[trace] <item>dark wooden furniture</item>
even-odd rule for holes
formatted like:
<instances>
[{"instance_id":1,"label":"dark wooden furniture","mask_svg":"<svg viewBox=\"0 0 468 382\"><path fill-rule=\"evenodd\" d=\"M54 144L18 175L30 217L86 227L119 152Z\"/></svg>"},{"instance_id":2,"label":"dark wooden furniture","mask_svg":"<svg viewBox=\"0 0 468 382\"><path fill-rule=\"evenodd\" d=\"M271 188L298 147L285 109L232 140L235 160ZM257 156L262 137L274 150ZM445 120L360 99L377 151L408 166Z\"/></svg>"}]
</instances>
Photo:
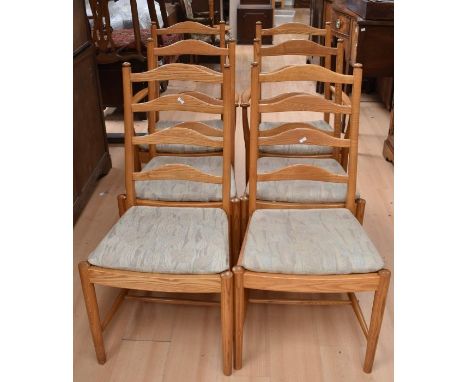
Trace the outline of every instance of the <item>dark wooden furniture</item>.
<instances>
[{"instance_id":1,"label":"dark wooden furniture","mask_svg":"<svg viewBox=\"0 0 468 382\"><path fill-rule=\"evenodd\" d=\"M73 36L74 85L73 102L74 111L73 116L73 218L75 222L89 199L95 187L98 178L108 173L111 167L111 161L107 145L104 120L100 98L100 92L94 47L92 42L85 11L84 0L73 0L74 19L73 26L74 31Z\"/></svg>"},{"instance_id":2,"label":"dark wooden furniture","mask_svg":"<svg viewBox=\"0 0 468 382\"><path fill-rule=\"evenodd\" d=\"M394 111L393 106L390 117L390 119L389 132L387 138L384 143L383 148L383 155L386 160L391 162L394 163Z\"/></svg>"},{"instance_id":3,"label":"dark wooden furniture","mask_svg":"<svg viewBox=\"0 0 468 382\"><path fill-rule=\"evenodd\" d=\"M269 28L273 27L273 9L270 2L267 4L239 4L237 11L237 38L238 44L253 44L253 40L255 36L256 21L262 22L263 28ZM263 39L262 44L272 44L272 37L268 37Z\"/></svg>"},{"instance_id":4,"label":"dark wooden furniture","mask_svg":"<svg viewBox=\"0 0 468 382\"><path fill-rule=\"evenodd\" d=\"M310 6L311 0L294 0L294 8L309 8Z\"/></svg>"},{"instance_id":5,"label":"dark wooden furniture","mask_svg":"<svg viewBox=\"0 0 468 382\"><path fill-rule=\"evenodd\" d=\"M388 0L380 2L369 2L362 0L311 0L311 26L323 28L326 22L330 20L335 37L344 39L346 70L349 74L351 68L354 63L361 63L363 67L363 73L367 80L363 83L369 83L369 78L379 78L379 85L385 88L385 92L379 91L385 104L390 107L393 90L392 80L383 81L380 79L393 77L393 2ZM371 4L364 8L364 4ZM374 80L371 84L375 84Z\"/></svg>"}]
</instances>

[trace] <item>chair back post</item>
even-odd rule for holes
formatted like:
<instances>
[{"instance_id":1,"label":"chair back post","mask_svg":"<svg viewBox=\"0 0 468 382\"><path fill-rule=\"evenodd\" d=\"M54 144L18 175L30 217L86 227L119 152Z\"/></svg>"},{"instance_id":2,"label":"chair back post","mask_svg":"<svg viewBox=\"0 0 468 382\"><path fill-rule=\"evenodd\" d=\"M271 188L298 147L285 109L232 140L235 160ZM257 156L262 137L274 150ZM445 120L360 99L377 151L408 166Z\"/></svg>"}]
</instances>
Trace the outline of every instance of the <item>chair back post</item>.
<instances>
[{"instance_id":1,"label":"chair back post","mask_svg":"<svg viewBox=\"0 0 468 382\"><path fill-rule=\"evenodd\" d=\"M156 58L154 53L155 45L155 41L152 37L147 40L147 62L148 70L152 70L157 67L157 63ZM148 101L151 101L159 96L159 81L148 81ZM148 127L148 133L155 133L155 127L158 117L158 113L155 111L149 111L147 119ZM156 145L149 145L149 153L151 159L156 156Z\"/></svg>"},{"instance_id":2,"label":"chair back post","mask_svg":"<svg viewBox=\"0 0 468 382\"><path fill-rule=\"evenodd\" d=\"M336 68L336 72L341 74L343 73L344 51L344 43L343 39L338 39L337 45ZM341 137L341 129L342 115L334 112L334 137ZM342 93L343 85L340 83L335 83L335 92L334 101L338 104L342 104ZM333 158L339 161L340 157L340 152L343 152L338 148L333 148ZM330 83L327 84L330 86Z\"/></svg>"},{"instance_id":3,"label":"chair back post","mask_svg":"<svg viewBox=\"0 0 468 382\"><path fill-rule=\"evenodd\" d=\"M262 35L262 23L261 21L257 21L256 24L255 34L255 38L260 40L261 43Z\"/></svg>"},{"instance_id":4,"label":"chair back post","mask_svg":"<svg viewBox=\"0 0 468 382\"><path fill-rule=\"evenodd\" d=\"M262 26L261 22L257 22L257 27L259 24L260 28L260 37L258 38L256 37L253 42L254 60L254 62L258 64L258 69L260 73L262 65L261 46L261 26ZM262 85L259 81L258 83L259 99L261 98L262 94ZM262 117L263 116L259 115L258 120L259 123L263 122L262 121Z\"/></svg>"},{"instance_id":5,"label":"chair back post","mask_svg":"<svg viewBox=\"0 0 468 382\"><path fill-rule=\"evenodd\" d=\"M249 162L249 216L251 217L256 208L257 180L258 141L259 116L259 105L260 95L259 80L260 68L258 62L253 62L251 69L251 104L250 111L251 109L250 130L250 144L249 153L250 157Z\"/></svg>"},{"instance_id":6,"label":"chair back post","mask_svg":"<svg viewBox=\"0 0 468 382\"><path fill-rule=\"evenodd\" d=\"M355 198L356 193L357 173L358 147L359 126L360 108L361 89L362 77L362 65L358 63L353 65L353 75L354 79L352 88L351 105L352 111L350 123L350 131L349 135L350 143L348 165L348 174L349 178L346 203L346 206L354 215L356 207Z\"/></svg>"},{"instance_id":7,"label":"chair back post","mask_svg":"<svg viewBox=\"0 0 468 382\"><path fill-rule=\"evenodd\" d=\"M234 166L235 146L235 141L236 119L236 106L235 102L236 86L235 77L236 79L236 41L232 39L228 43L228 55L230 70L230 80L229 84L230 96L230 105L232 105L231 124L231 161Z\"/></svg>"},{"instance_id":8,"label":"chair back post","mask_svg":"<svg viewBox=\"0 0 468 382\"><path fill-rule=\"evenodd\" d=\"M136 204L134 183L133 180L133 172L138 169L135 165L135 148L132 143L132 139L135 134L134 129L134 121L132 107L132 95L131 68L131 64L125 61L122 65L123 93L124 103L124 133L125 155L125 183L127 199L126 200L126 205L127 209L135 205Z\"/></svg>"},{"instance_id":9,"label":"chair back post","mask_svg":"<svg viewBox=\"0 0 468 382\"><path fill-rule=\"evenodd\" d=\"M325 29L325 46L330 47L331 47L332 36L331 31L331 22L326 22ZM324 83L324 97L327 99L331 99L330 84L331 83ZM327 69L331 70L331 57L332 56L329 55L325 56L324 65ZM329 123L330 119L330 114L328 113L324 113L324 118L325 122Z\"/></svg>"},{"instance_id":10,"label":"chair back post","mask_svg":"<svg viewBox=\"0 0 468 382\"><path fill-rule=\"evenodd\" d=\"M209 16L210 21L210 25L213 26L215 25L215 13L214 4L214 0L208 0Z\"/></svg>"},{"instance_id":11,"label":"chair back post","mask_svg":"<svg viewBox=\"0 0 468 382\"><path fill-rule=\"evenodd\" d=\"M225 64L223 72L223 81L225 84L223 87L223 98L224 102L223 113L224 126L223 131L223 171L222 194L222 200L223 208L229 218L231 214L230 192L231 188L231 169L232 147L232 132L231 134L233 117L232 114L232 106L233 100L231 99L232 95L229 85L231 81L231 68L229 64Z\"/></svg>"}]
</instances>

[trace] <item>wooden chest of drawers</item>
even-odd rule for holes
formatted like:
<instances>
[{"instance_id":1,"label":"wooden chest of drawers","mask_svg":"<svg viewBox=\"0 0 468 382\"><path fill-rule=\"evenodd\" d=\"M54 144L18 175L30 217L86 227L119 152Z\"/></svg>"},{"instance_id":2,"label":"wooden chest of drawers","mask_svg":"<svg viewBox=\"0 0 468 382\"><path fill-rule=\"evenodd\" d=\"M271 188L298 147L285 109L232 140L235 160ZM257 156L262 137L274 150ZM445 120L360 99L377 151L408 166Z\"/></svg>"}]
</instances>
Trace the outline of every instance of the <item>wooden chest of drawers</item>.
<instances>
[{"instance_id":1,"label":"wooden chest of drawers","mask_svg":"<svg viewBox=\"0 0 468 382\"><path fill-rule=\"evenodd\" d=\"M329 18L333 32L335 36L344 40L345 52L345 58L348 68L357 62L363 64L363 75L369 77L393 77L393 20L368 20L360 17L341 5L332 5L329 10Z\"/></svg>"}]
</instances>

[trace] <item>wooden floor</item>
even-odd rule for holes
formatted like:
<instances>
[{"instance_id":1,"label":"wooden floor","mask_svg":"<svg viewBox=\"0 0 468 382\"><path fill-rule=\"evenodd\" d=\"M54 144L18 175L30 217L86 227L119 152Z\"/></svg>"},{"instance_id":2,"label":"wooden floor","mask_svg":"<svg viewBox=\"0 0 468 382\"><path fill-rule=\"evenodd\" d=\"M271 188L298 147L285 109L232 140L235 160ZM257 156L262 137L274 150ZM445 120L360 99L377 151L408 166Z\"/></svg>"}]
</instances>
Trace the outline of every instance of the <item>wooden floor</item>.
<instances>
[{"instance_id":1,"label":"wooden floor","mask_svg":"<svg viewBox=\"0 0 468 382\"><path fill-rule=\"evenodd\" d=\"M113 167L109 174L101 179L91 199L74 228L74 382L109 381L153 381L176 382L197 381L284 382L315 381L393 381L393 282L391 285L373 372L370 376L362 372L365 349L365 340L350 307L280 306L250 305L246 322L244 357L244 367L229 377L222 376L220 330L220 314L217 308L164 305L126 301L106 330L104 336L108 359L106 365L99 365L96 360L90 333L77 270L78 262L85 259L118 219L116 195L124 191L123 168L123 147L114 145L111 150ZM389 112L371 97L364 95L361 105L361 117L359 151L358 189L367 202L364 227L386 261L387 268L393 270L393 166L384 160L381 154L389 123ZM250 81L249 65L252 55L252 46L237 46L237 92L245 89ZM236 182L239 195L245 186L241 119L238 111L236 142ZM97 292L102 314L107 311L117 290L97 286ZM297 58L273 58L264 68L271 69L289 63L300 63ZM371 294L358 294L367 319L369 318L372 298ZM308 10L297 10L295 21L308 21ZM116 130L123 128L121 122L113 121L108 128ZM279 89L265 88L265 96ZM177 118L172 114L168 113L161 118ZM180 84L170 83L170 92ZM275 115L276 120L292 117Z\"/></svg>"}]
</instances>

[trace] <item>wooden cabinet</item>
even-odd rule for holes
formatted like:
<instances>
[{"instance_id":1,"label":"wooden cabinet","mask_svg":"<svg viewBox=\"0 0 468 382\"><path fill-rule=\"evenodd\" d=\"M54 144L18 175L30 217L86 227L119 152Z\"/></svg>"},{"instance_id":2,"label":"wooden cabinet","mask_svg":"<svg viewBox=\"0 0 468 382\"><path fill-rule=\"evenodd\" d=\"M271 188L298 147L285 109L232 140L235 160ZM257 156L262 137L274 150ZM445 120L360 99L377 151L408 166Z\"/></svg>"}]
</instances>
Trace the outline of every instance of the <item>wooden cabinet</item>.
<instances>
[{"instance_id":1,"label":"wooden cabinet","mask_svg":"<svg viewBox=\"0 0 468 382\"><path fill-rule=\"evenodd\" d=\"M271 4L241 4L238 6L237 21L237 39L239 44L252 44L255 37L255 26L257 21L262 21L262 28L269 28L273 27L273 9ZM267 36L262 39L262 44L272 44L272 36Z\"/></svg>"},{"instance_id":2,"label":"wooden cabinet","mask_svg":"<svg viewBox=\"0 0 468 382\"><path fill-rule=\"evenodd\" d=\"M86 17L84 0L74 0L73 6L74 8L73 67L73 158L73 214L75 222L88 200L95 187L97 179L107 173L111 167L111 161L107 145L104 118L101 105L99 84L95 54L95 49L90 39L90 34Z\"/></svg>"}]
</instances>

